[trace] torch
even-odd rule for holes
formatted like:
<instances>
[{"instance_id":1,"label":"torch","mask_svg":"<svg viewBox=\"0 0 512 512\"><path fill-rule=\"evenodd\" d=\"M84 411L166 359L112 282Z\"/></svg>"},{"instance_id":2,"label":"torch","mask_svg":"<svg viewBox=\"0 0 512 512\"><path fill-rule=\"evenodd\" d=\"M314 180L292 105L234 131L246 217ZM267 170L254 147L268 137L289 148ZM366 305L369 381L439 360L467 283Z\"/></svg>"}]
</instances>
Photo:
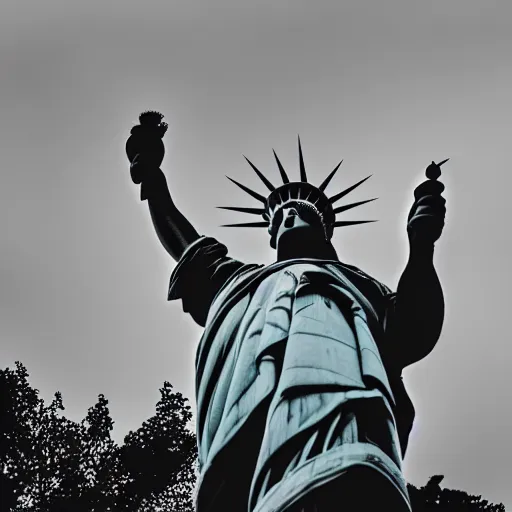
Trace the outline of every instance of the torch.
<instances>
[{"instance_id":1,"label":"torch","mask_svg":"<svg viewBox=\"0 0 512 512\"><path fill-rule=\"evenodd\" d=\"M131 164L136 160L144 165L131 165L131 177L135 184L140 184L143 178L142 173L160 168L165 154L165 147L162 139L167 130L168 126L163 120L163 115L154 111L147 111L140 114L139 119L140 124L133 127L130 132L131 134L126 143L126 154Z\"/></svg>"}]
</instances>

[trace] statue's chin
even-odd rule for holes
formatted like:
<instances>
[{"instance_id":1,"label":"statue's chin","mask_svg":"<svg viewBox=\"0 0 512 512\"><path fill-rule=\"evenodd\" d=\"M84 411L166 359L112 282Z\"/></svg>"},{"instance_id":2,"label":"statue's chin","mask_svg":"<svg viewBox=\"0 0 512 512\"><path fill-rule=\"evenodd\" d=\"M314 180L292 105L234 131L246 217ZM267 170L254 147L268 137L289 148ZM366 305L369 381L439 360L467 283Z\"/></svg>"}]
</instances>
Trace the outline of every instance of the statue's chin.
<instances>
[{"instance_id":1,"label":"statue's chin","mask_svg":"<svg viewBox=\"0 0 512 512\"><path fill-rule=\"evenodd\" d=\"M299 226L287 230L282 233L277 241L277 258L279 261L298 258L311 258L337 260L337 255L330 241L326 240L323 228L307 226Z\"/></svg>"}]
</instances>

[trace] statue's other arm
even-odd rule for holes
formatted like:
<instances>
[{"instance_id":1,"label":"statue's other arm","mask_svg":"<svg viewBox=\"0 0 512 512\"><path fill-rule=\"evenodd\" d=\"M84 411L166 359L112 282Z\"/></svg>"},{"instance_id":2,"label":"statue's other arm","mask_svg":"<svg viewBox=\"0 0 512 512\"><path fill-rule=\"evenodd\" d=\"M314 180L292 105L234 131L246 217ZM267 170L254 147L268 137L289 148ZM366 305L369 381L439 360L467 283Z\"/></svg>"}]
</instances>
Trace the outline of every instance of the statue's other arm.
<instances>
[{"instance_id":1,"label":"statue's other arm","mask_svg":"<svg viewBox=\"0 0 512 512\"><path fill-rule=\"evenodd\" d=\"M433 261L434 245L441 235L444 226L446 207L446 201L441 195L445 188L443 184L436 179L440 174L440 164L433 163L427 170L427 179L414 190L415 200L408 217L407 231L410 249L408 262L397 286L389 328L391 339L395 339L396 360L400 360L402 368L420 360L431 352L439 339L443 325L445 308L443 292Z\"/></svg>"},{"instance_id":2,"label":"statue's other arm","mask_svg":"<svg viewBox=\"0 0 512 512\"><path fill-rule=\"evenodd\" d=\"M434 246L412 246L410 251L409 260L399 281L395 297L394 312L391 329L393 338L398 342L397 350L400 355L401 366L404 367L420 360L431 352L439 339L443 325L445 308L443 292L433 261Z\"/></svg>"}]
</instances>

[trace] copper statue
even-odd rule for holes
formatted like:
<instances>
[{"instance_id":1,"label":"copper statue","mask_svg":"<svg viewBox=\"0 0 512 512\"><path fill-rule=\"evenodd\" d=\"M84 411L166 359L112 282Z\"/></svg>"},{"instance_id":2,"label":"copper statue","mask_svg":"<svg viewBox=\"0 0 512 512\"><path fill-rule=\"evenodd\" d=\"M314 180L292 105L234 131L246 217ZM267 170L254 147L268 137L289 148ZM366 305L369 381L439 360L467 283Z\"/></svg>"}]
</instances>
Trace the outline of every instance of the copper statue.
<instances>
[{"instance_id":1,"label":"copper statue","mask_svg":"<svg viewBox=\"0 0 512 512\"><path fill-rule=\"evenodd\" d=\"M409 243L409 258L395 292L354 266L341 262L331 242L334 228L367 222L336 220L336 215L374 199L336 206L337 202L369 178L365 178L329 198L324 191L342 162L317 186L309 184L299 139L299 181L291 181L274 152L282 183L277 187L248 160L270 194L264 196L231 179L236 184L261 204L257 207L223 207L233 211L260 216L260 221L234 225L245 227L267 227L277 258L271 265L245 263L229 257L227 248L213 237L201 236L177 208L160 167L164 156L163 136L167 127L161 114L149 111L140 116L140 125L134 127L126 146L133 181L141 186L141 200L147 200L156 233L170 256L178 262L170 279L168 300L181 300L184 308L204 330L196 355L197 436L200 471L196 499L196 511L290 512L371 511L378 510L411 511L402 466L415 411L403 383L401 370L429 355L440 337L444 315L443 293L433 262L434 246L443 231L445 212L444 185L438 180L443 162L427 167L427 179L416 188L406 227Z\"/></svg>"}]
</instances>

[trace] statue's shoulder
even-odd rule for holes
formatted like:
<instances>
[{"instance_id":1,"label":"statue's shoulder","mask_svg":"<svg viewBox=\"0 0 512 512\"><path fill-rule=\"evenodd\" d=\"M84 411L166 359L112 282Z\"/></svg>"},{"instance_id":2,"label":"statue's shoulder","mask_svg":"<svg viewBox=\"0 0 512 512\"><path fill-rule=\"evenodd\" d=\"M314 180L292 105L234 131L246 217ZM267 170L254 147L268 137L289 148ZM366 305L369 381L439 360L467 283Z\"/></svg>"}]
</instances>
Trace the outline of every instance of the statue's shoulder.
<instances>
[{"instance_id":1,"label":"statue's shoulder","mask_svg":"<svg viewBox=\"0 0 512 512\"><path fill-rule=\"evenodd\" d=\"M353 277L359 280L362 280L372 284L372 285L376 286L383 295L387 295L392 293L391 289L377 279L353 265L348 264L343 262L339 262L336 266L343 272L347 275L348 278Z\"/></svg>"}]
</instances>

